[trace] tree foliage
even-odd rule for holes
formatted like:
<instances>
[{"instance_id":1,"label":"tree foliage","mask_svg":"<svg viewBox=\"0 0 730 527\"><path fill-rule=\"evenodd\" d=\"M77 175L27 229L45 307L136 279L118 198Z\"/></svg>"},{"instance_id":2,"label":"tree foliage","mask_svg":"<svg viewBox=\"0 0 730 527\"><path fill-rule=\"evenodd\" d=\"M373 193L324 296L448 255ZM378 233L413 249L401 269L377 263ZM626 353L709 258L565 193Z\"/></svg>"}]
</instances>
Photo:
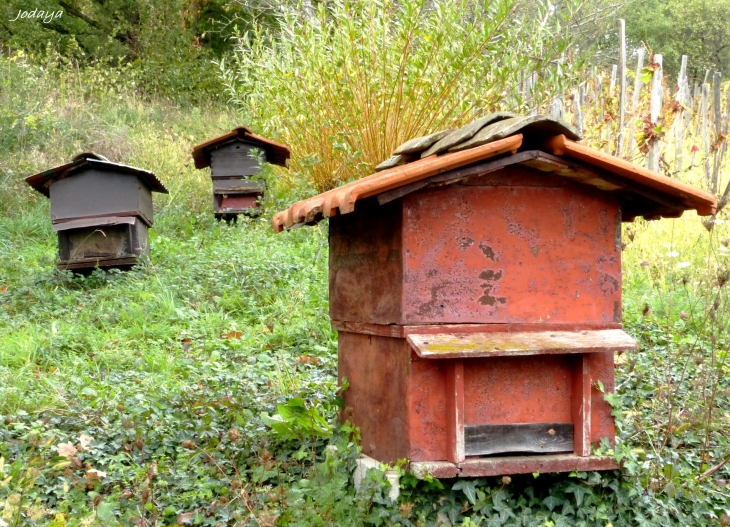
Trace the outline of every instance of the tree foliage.
<instances>
[{"instance_id":1,"label":"tree foliage","mask_svg":"<svg viewBox=\"0 0 730 527\"><path fill-rule=\"evenodd\" d=\"M688 55L689 76L702 80L707 70L720 71L730 75L730 2L724 0L635 0L623 8L619 15L626 19L627 38L630 46L634 48L644 45L652 52L663 54L664 70L673 77L678 73L682 55ZM617 21L610 20L611 27L612 33L617 34Z\"/></svg>"},{"instance_id":2,"label":"tree foliage","mask_svg":"<svg viewBox=\"0 0 730 527\"><path fill-rule=\"evenodd\" d=\"M148 0L41 0L32 4L18 0L10 0L0 8L3 16L0 20L0 42L15 47L40 51L50 42L63 54L71 54L79 50L84 56L96 58L121 57L127 60L139 59L151 52L165 52L172 56L184 43L203 49L210 49L218 55L231 47L222 36L220 23L236 14L235 4L229 7L225 0L174 0L170 1ZM36 16L39 11L55 13L60 11L62 15L51 20ZM35 17L19 18L17 14L25 12L37 12Z\"/></svg>"},{"instance_id":3,"label":"tree foliage","mask_svg":"<svg viewBox=\"0 0 730 527\"><path fill-rule=\"evenodd\" d=\"M148 93L160 93L167 96L196 99L214 96L222 91L211 60L231 49L231 43L228 37L233 30L235 19L241 19L241 9L235 4L228 5L227 0L42 0L32 4L19 0L10 0L0 4L0 45L38 54L53 53L82 65L101 62L113 66L134 64L142 88ZM60 13L59 17L39 17L40 10L46 13ZM24 12L36 15L23 17Z\"/></svg>"}]
</instances>

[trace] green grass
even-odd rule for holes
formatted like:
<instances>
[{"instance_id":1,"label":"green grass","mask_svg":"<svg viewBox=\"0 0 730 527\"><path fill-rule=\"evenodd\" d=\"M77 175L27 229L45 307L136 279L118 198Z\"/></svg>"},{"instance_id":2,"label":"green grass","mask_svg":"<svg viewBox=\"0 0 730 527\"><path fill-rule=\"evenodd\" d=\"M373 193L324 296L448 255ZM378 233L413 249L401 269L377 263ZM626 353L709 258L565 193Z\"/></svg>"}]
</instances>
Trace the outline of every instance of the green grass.
<instances>
[{"instance_id":1,"label":"green grass","mask_svg":"<svg viewBox=\"0 0 730 527\"><path fill-rule=\"evenodd\" d=\"M624 323L643 345L617 367L618 455L626 465L620 472L418 481L403 473L400 502L391 505L382 476L374 475L360 494L352 486L351 473L357 453L357 430L337 427L336 336L329 324L327 297L327 224L274 236L268 217L295 197L270 172L267 176L272 190L265 217L230 225L214 221L210 212L210 181L206 171L193 170L190 146L239 124L223 106L186 110L168 102L144 100L127 88L111 88L91 70L92 85L80 85L72 72L43 71L19 59L14 62L0 57L0 142L8 153L0 161L0 519L9 525L78 526L269 525L546 525L725 525L730 517L729 469L723 468L698 481L698 476L730 456L727 432L730 403L726 289L728 229L718 224L710 237L696 217L624 226ZM150 259L126 273L96 271L87 278L55 270L56 251L47 199L31 191L21 179L90 148L118 161L154 170L172 193L156 196ZM309 422L320 414L331 424L313 430ZM95 438L82 452L83 435ZM70 442L78 451L65 457Z\"/></svg>"},{"instance_id":2,"label":"green grass","mask_svg":"<svg viewBox=\"0 0 730 527\"><path fill-rule=\"evenodd\" d=\"M70 395L56 389L70 379L81 378L103 382L104 371L142 370L154 382L178 384L180 363L188 355L210 354L221 340L220 334L238 330L245 332L236 344L255 352L271 349L299 349L305 355L307 344L333 341L332 331L327 327L326 298L311 293L325 290L321 232L305 231L295 238L275 237L259 219L231 227L204 216L190 216L185 226L159 218L151 240L152 261L130 273L97 273L85 278L54 270L55 245L47 218L42 218L47 233L35 242L30 252L21 251L28 238L22 238L5 257L15 276L3 278L8 287L2 295L3 332L0 336L0 366L14 370L14 384L0 389L0 413L64 404ZM181 354L183 338L191 338L189 351ZM9 261L18 248L24 257ZM6 217L2 223L15 221ZM35 265L26 264L33 257Z\"/></svg>"}]
</instances>

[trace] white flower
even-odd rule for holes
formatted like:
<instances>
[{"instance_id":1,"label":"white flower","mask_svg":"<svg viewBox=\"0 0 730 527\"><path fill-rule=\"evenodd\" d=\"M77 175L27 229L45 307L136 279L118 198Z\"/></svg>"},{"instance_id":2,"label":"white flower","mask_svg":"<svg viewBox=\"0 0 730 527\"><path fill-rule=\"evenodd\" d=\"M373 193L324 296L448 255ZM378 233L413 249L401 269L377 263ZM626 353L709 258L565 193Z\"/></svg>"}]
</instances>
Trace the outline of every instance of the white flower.
<instances>
[{"instance_id":1,"label":"white flower","mask_svg":"<svg viewBox=\"0 0 730 527\"><path fill-rule=\"evenodd\" d=\"M679 256L679 253L675 251L674 251L667 253L666 257L674 258Z\"/></svg>"},{"instance_id":2,"label":"white flower","mask_svg":"<svg viewBox=\"0 0 730 527\"><path fill-rule=\"evenodd\" d=\"M677 265L678 268L686 268L690 266L691 265L690 262L679 262Z\"/></svg>"}]
</instances>

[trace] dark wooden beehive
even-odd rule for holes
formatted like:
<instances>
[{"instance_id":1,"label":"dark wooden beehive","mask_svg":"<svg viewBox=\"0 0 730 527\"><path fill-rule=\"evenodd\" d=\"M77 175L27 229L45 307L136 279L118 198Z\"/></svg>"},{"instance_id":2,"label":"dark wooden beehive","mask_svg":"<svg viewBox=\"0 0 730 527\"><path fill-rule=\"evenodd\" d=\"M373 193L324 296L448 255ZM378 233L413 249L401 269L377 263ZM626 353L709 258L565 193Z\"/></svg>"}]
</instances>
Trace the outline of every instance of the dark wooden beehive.
<instances>
[{"instance_id":1,"label":"dark wooden beehive","mask_svg":"<svg viewBox=\"0 0 730 527\"><path fill-rule=\"evenodd\" d=\"M228 133L198 145L192 150L196 168L201 169L210 166L213 185L213 204L215 216L220 219L230 219L239 214L256 215L260 213L260 204L264 196L266 182L261 178L256 177L262 170L261 163L266 162L285 167L290 154L289 147L256 135L244 127L239 127Z\"/></svg>"},{"instance_id":2,"label":"dark wooden beehive","mask_svg":"<svg viewBox=\"0 0 730 527\"><path fill-rule=\"evenodd\" d=\"M53 229L58 233L59 269L87 269L97 267L128 267L134 264L139 256L149 254L148 229L153 223L152 191L167 193L167 190L152 172L137 168L110 162L105 158L96 154L86 153L76 156L70 163L30 176L26 180L34 189L50 198Z\"/></svg>"},{"instance_id":3,"label":"dark wooden beehive","mask_svg":"<svg viewBox=\"0 0 730 527\"><path fill-rule=\"evenodd\" d=\"M444 477L613 469L618 467L613 457L593 455L593 448L605 438L613 446L615 432L611 408L603 396L614 389L614 352L636 349L636 342L621 329L621 223L642 214L645 218L677 217L690 208L705 216L716 211L713 195L578 144L579 134L567 124L543 115L526 119L499 113L452 132L412 140L400 147L381 172L295 204L273 217L276 232L330 217L330 315L338 336L338 373L349 382L342 416L361 428L363 453L386 463L407 457L414 472Z\"/></svg>"}]
</instances>

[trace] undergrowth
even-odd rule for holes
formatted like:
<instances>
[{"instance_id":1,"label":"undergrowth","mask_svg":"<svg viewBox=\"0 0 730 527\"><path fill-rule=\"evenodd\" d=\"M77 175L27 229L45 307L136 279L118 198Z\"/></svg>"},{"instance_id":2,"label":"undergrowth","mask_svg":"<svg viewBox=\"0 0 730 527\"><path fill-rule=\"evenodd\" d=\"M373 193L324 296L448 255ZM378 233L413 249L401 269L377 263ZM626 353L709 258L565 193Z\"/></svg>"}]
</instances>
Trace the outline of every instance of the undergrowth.
<instances>
[{"instance_id":1,"label":"undergrowth","mask_svg":"<svg viewBox=\"0 0 730 527\"><path fill-rule=\"evenodd\" d=\"M619 358L615 404L619 439L615 450L599 449L622 460L622 471L453 480L415 479L400 464L401 498L392 504L382 472L372 471L358 492L352 484L359 432L349 424L335 425L339 407L335 332L330 329L327 308L327 225L273 235L268 219L291 195L277 185L277 173L267 174L274 195L263 218L228 224L215 222L209 213L209 174L192 169L190 146L239 124L222 108L183 111L166 101L143 103L124 87L115 88L96 76L90 86L68 72L39 67L18 56L0 59L0 143L8 153L0 163L0 526L340 525L545 525L730 525L727 414L730 403L727 362L727 256L730 240L725 224L718 222L710 235L695 217L625 226L624 277L626 327L641 343L641 349ZM97 271L86 277L55 270L55 246L46 199L28 190L21 178L90 148L115 160L154 170L172 192L155 198L155 224L151 232L151 257L127 273Z\"/></svg>"}]
</instances>

